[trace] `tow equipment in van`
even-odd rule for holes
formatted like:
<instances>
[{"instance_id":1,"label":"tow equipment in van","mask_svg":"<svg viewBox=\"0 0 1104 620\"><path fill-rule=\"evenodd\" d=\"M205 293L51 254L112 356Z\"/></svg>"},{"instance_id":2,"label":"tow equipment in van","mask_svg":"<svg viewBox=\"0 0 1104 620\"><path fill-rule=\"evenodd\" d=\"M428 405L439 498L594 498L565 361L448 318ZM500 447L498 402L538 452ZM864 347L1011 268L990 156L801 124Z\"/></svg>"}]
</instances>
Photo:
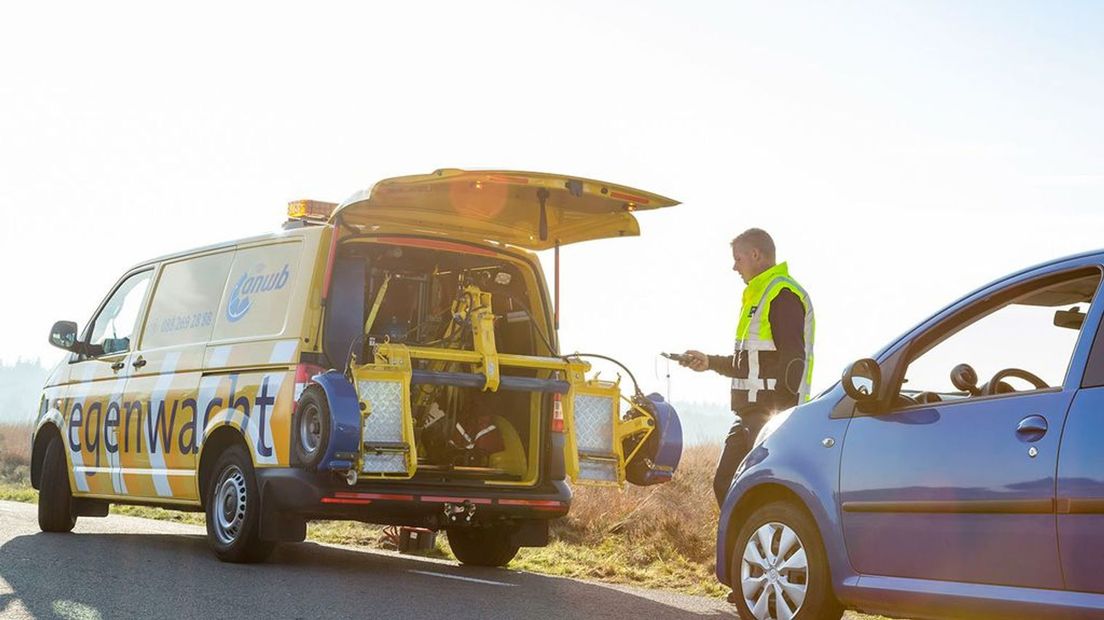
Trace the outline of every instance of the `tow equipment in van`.
<instances>
[{"instance_id":1,"label":"tow equipment in van","mask_svg":"<svg viewBox=\"0 0 1104 620\"><path fill-rule=\"evenodd\" d=\"M610 486L659 484L671 480L681 456L681 427L676 412L659 394L645 395L626 367L633 388L623 396L621 381L588 376L598 355L558 352L560 246L578 242L640 234L634 212L677 205L666 197L600 181L544 173L443 169L430 174L386 179L339 205L309 200L292 202L283 232L189 251L144 262L122 276L80 335L74 322L60 321L52 329L50 342L72 353L47 381L34 440L31 481L40 493L40 525L48 531L70 531L77 516L105 515L110 503L134 503L206 511L210 546L225 561L263 561L277 541L302 541L310 519L342 519L446 531L453 552L463 564L505 566L521 546L546 546L549 521L569 512L572 483ZM549 294L535 251L555 251L554 295Z\"/></svg>"}]
</instances>

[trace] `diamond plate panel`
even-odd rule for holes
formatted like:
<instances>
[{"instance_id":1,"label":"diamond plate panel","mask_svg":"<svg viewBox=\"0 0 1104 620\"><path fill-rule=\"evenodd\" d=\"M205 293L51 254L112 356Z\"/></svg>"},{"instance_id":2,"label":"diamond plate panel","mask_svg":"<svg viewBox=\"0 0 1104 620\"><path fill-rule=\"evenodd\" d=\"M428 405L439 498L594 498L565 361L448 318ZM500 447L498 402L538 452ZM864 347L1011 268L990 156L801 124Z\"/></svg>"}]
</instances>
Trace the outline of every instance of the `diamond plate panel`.
<instances>
[{"instance_id":1,"label":"diamond plate panel","mask_svg":"<svg viewBox=\"0 0 1104 620\"><path fill-rule=\"evenodd\" d=\"M362 436L362 441L369 444L378 443L394 443L403 441L403 420L402 383L397 381L381 381L366 380L358 382L358 396L369 404L370 414L365 420Z\"/></svg>"},{"instance_id":2,"label":"diamond plate panel","mask_svg":"<svg viewBox=\"0 0 1104 620\"><path fill-rule=\"evenodd\" d=\"M407 470L406 457L405 453L381 453L383 454L365 453L362 459L362 473L401 473L405 474Z\"/></svg>"},{"instance_id":3,"label":"diamond plate panel","mask_svg":"<svg viewBox=\"0 0 1104 620\"><path fill-rule=\"evenodd\" d=\"M591 395L577 395L574 400L574 425L576 444L580 453L586 453L612 455L613 433L613 403L611 398Z\"/></svg>"},{"instance_id":4,"label":"diamond plate panel","mask_svg":"<svg viewBox=\"0 0 1104 620\"><path fill-rule=\"evenodd\" d=\"M617 476L616 464L612 462L584 458L580 458L579 463L579 478L592 481L606 481L616 483L618 479Z\"/></svg>"}]
</instances>

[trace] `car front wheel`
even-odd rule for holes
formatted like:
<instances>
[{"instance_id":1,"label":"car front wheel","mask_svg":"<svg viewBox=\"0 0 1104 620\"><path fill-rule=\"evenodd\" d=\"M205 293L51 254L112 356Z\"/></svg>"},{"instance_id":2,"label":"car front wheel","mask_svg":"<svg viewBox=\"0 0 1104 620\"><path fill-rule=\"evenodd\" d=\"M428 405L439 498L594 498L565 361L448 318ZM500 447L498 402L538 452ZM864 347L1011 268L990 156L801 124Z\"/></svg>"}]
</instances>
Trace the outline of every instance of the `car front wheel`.
<instances>
[{"instance_id":1,"label":"car front wheel","mask_svg":"<svg viewBox=\"0 0 1104 620\"><path fill-rule=\"evenodd\" d=\"M60 438L56 437L49 440L44 456L38 504L38 522L42 531L63 533L69 532L74 528L77 519L74 509L64 445Z\"/></svg>"},{"instance_id":2,"label":"car front wheel","mask_svg":"<svg viewBox=\"0 0 1104 620\"><path fill-rule=\"evenodd\" d=\"M757 508L744 523L737 536L731 559L730 574L740 617L749 620L825 619L838 620L843 612L832 591L826 555L815 525L805 512L788 503L776 502Z\"/></svg>"}]
</instances>

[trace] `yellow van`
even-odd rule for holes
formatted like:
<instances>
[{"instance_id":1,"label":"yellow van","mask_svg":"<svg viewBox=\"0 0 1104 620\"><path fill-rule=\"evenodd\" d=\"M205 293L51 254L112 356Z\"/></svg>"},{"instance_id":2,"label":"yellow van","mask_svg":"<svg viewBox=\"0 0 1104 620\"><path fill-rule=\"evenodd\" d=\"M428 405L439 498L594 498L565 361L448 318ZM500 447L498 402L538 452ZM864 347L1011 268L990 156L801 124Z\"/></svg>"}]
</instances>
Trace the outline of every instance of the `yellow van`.
<instances>
[{"instance_id":1,"label":"yellow van","mask_svg":"<svg viewBox=\"0 0 1104 620\"><path fill-rule=\"evenodd\" d=\"M585 356L558 353L556 311L534 251L553 249L557 260L561 244L640 234L633 212L678 204L659 195L603 182L547 173L448 170L381 181L343 203L293 202L282 232L192 250L141 263L121 276L82 331L70 320L53 326L49 342L70 352L45 386L33 440L31 483L39 492L39 524L44 531L70 532L78 516L106 516L110 503L139 504L205 512L209 542L220 560L261 561L279 541L302 541L309 519L344 519L445 530L456 557L469 565L506 565L521 546L547 545L549 520L568 513L571 496L568 480L578 484L653 484L670 480L681 455L681 429L676 412L656 394L646 396L634 385L626 398L618 383L589 379Z\"/></svg>"}]
</instances>

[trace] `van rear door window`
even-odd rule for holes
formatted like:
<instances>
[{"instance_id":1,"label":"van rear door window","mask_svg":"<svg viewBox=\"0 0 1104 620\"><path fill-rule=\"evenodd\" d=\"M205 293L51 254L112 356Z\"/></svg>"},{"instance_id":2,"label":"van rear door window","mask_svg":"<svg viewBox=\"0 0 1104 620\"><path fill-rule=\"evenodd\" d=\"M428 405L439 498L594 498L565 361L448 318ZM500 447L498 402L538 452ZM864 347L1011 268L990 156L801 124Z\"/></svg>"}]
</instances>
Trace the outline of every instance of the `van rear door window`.
<instances>
[{"instance_id":1,"label":"van rear door window","mask_svg":"<svg viewBox=\"0 0 1104 620\"><path fill-rule=\"evenodd\" d=\"M215 322L212 340L219 340L281 335L284 331L293 287L296 281L300 258L301 243L291 242L241 249L237 250Z\"/></svg>"},{"instance_id":2,"label":"van rear door window","mask_svg":"<svg viewBox=\"0 0 1104 620\"><path fill-rule=\"evenodd\" d=\"M143 334L141 346L144 350L204 342L210 338L233 258L233 251L215 254L186 259L164 266L153 296L150 312Z\"/></svg>"}]
</instances>

